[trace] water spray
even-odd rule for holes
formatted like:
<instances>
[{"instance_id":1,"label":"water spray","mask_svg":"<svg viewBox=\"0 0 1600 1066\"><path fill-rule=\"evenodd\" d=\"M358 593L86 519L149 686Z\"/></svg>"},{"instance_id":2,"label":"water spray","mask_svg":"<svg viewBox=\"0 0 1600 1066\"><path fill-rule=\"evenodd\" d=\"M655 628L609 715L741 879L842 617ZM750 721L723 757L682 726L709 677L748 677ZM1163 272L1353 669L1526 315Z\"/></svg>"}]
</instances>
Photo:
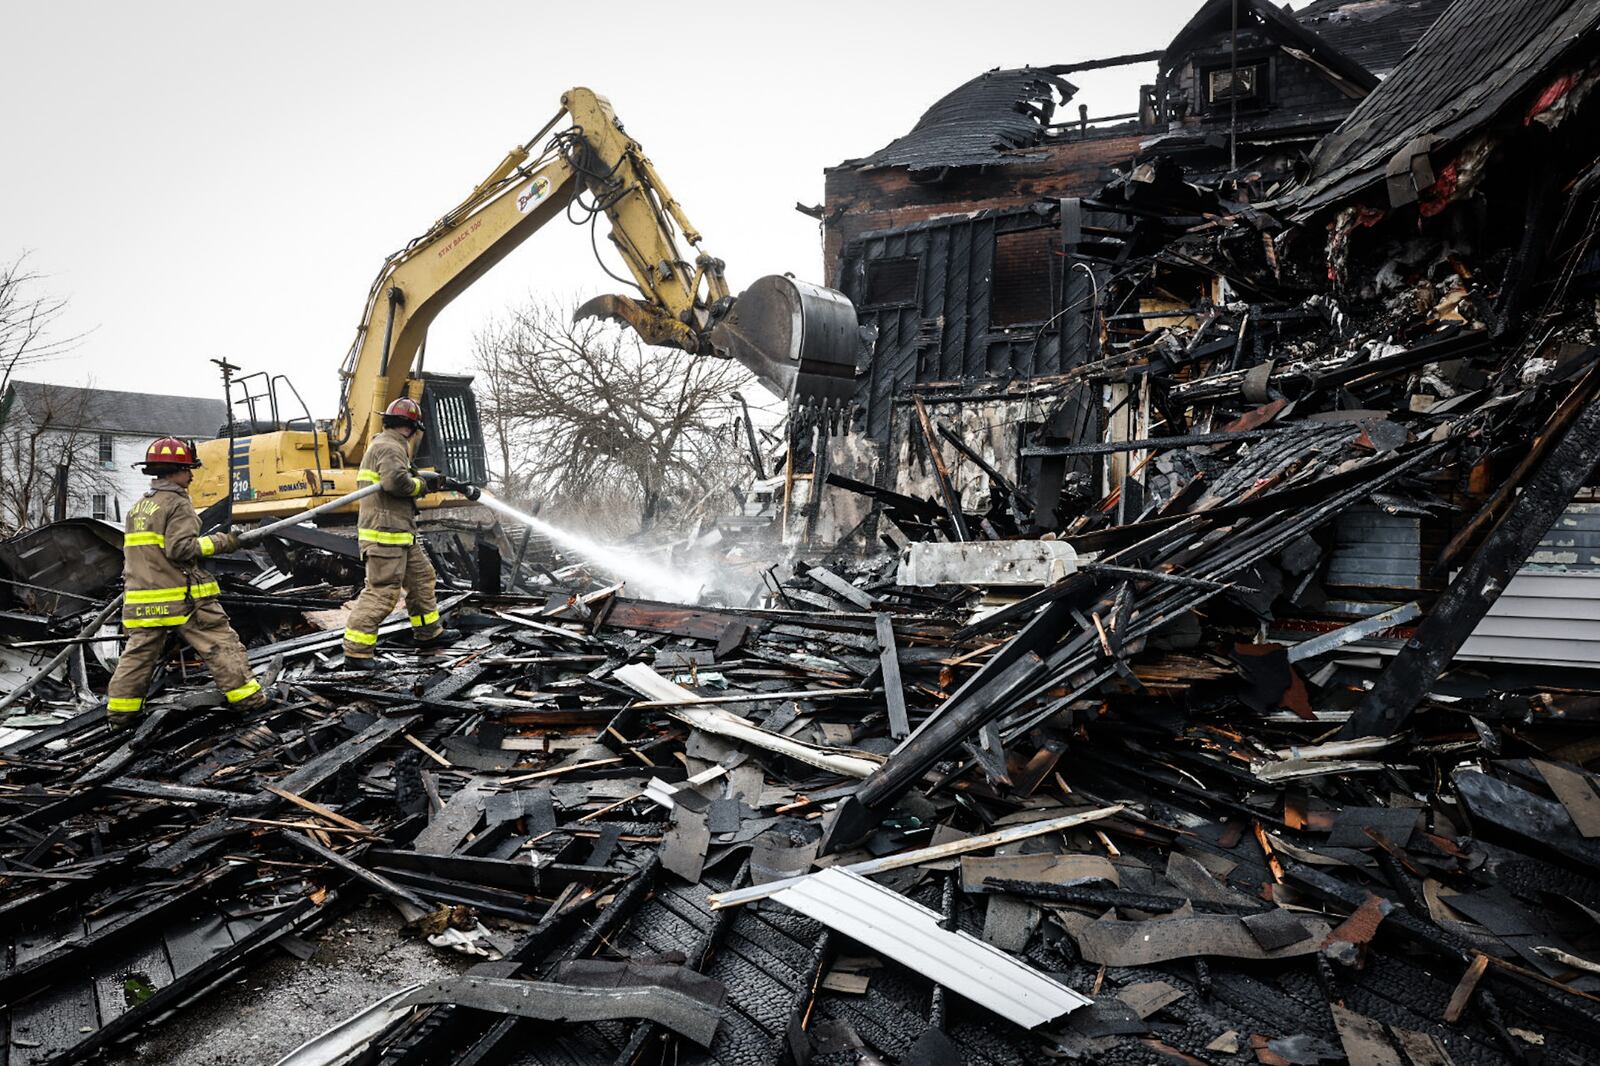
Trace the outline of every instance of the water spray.
<instances>
[{"instance_id":1,"label":"water spray","mask_svg":"<svg viewBox=\"0 0 1600 1066\"><path fill-rule=\"evenodd\" d=\"M480 492L479 502L517 523L542 534L610 574L626 581L631 588L647 596L679 602L695 602L702 588L702 581L695 575L662 563L643 554L600 542L586 536L564 529L506 504L485 490Z\"/></svg>"}]
</instances>

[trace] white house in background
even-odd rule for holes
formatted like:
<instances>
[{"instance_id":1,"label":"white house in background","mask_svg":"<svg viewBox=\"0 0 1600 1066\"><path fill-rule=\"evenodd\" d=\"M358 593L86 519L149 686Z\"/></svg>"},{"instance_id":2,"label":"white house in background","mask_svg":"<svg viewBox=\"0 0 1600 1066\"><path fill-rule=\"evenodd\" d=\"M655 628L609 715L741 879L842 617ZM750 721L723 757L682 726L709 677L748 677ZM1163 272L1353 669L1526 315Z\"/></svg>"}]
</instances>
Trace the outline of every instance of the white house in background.
<instances>
[{"instance_id":1,"label":"white house in background","mask_svg":"<svg viewBox=\"0 0 1600 1066\"><path fill-rule=\"evenodd\" d=\"M150 440L166 435L203 440L216 437L228 418L222 399L130 392L12 380L0 395L0 530L18 530L51 520L55 516L57 489L64 466L67 489L66 517L98 517L120 524L128 506L148 489L149 479L131 467L142 460Z\"/></svg>"}]
</instances>

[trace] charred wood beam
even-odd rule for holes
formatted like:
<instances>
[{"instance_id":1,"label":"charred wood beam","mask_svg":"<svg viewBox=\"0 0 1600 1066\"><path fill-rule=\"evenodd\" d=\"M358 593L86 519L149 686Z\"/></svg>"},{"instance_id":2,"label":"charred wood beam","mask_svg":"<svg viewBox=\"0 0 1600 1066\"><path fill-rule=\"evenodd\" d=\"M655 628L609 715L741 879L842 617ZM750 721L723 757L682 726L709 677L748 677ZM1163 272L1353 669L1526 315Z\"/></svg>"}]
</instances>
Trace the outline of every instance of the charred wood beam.
<instances>
[{"instance_id":1,"label":"charred wood beam","mask_svg":"<svg viewBox=\"0 0 1600 1066\"><path fill-rule=\"evenodd\" d=\"M1014 484L989 463L957 434L941 423L937 427L939 434L952 444L962 455L979 467L1001 491L1016 501L1025 510L1031 514L1034 509L1033 501Z\"/></svg>"},{"instance_id":2,"label":"charred wood beam","mask_svg":"<svg viewBox=\"0 0 1600 1066\"><path fill-rule=\"evenodd\" d=\"M909 735L910 727L892 621L889 615L880 613L876 617L876 636L880 651L880 668L885 695L890 737L899 740Z\"/></svg>"},{"instance_id":3,"label":"charred wood beam","mask_svg":"<svg viewBox=\"0 0 1600 1066\"><path fill-rule=\"evenodd\" d=\"M303 526L287 526L275 531L272 535L291 542L325 551L342 557L354 560L359 559L359 545L354 537L335 533L302 525Z\"/></svg>"},{"instance_id":4,"label":"charred wood beam","mask_svg":"<svg viewBox=\"0 0 1600 1066\"><path fill-rule=\"evenodd\" d=\"M944 516L944 510L935 504L837 474L829 471L824 480L830 486L867 496L888 508L921 518L936 519Z\"/></svg>"},{"instance_id":5,"label":"charred wood beam","mask_svg":"<svg viewBox=\"0 0 1600 1066\"><path fill-rule=\"evenodd\" d=\"M523 562L533 535L533 530L531 526L525 528L512 569L511 586L511 591L515 591L519 585L525 584L525 576L523 570Z\"/></svg>"},{"instance_id":6,"label":"charred wood beam","mask_svg":"<svg viewBox=\"0 0 1600 1066\"><path fill-rule=\"evenodd\" d=\"M1088 563L1080 566L1079 571L1124 577L1134 581L1173 585L1219 592L1236 585L1159 571L1099 563Z\"/></svg>"},{"instance_id":7,"label":"charred wood beam","mask_svg":"<svg viewBox=\"0 0 1600 1066\"><path fill-rule=\"evenodd\" d=\"M804 976L800 984L800 993L791 1004L782 1044L777 1061L784 1066L804 1066L811 1061L811 1041L806 1029L813 1016L815 999L826 971L835 953L834 935L830 929L823 927L810 955Z\"/></svg>"},{"instance_id":8,"label":"charred wood beam","mask_svg":"<svg viewBox=\"0 0 1600 1066\"><path fill-rule=\"evenodd\" d=\"M1024 458L1037 457L1041 458L1109 454L1125 451L1176 448L1230 443L1292 433L1304 433L1304 427L1297 425L1269 428L1242 430L1234 432L1201 433L1176 436L1098 442L1053 446L1026 446L1020 452Z\"/></svg>"},{"instance_id":9,"label":"charred wood beam","mask_svg":"<svg viewBox=\"0 0 1600 1066\"><path fill-rule=\"evenodd\" d=\"M1563 511L1600 458L1600 403L1590 403L1525 484L1523 491L1424 619L1341 730L1344 738L1391 734L1400 729Z\"/></svg>"},{"instance_id":10,"label":"charred wood beam","mask_svg":"<svg viewBox=\"0 0 1600 1066\"><path fill-rule=\"evenodd\" d=\"M1012 697L1030 688L1046 668L1043 659L1020 643L1023 633L994 659L975 677L895 752L884 766L869 777L858 792L844 801L826 830L819 853L827 854L864 838L904 792L914 786L932 766L982 726L1010 708ZM1055 613L1064 605L1059 602L1037 616L1023 632L1056 622ZM1019 652L997 670L989 671L1013 647ZM1047 635L1052 640L1059 636L1059 629L1054 629Z\"/></svg>"},{"instance_id":11,"label":"charred wood beam","mask_svg":"<svg viewBox=\"0 0 1600 1066\"><path fill-rule=\"evenodd\" d=\"M1492 957L1490 971L1515 981L1522 989L1549 1007L1572 1019L1583 1031L1593 1031L1600 1023L1600 1011L1589 993L1567 988L1541 975ZM1385 912L1380 931L1399 935L1412 944L1449 963L1470 966L1478 954L1469 942L1429 920L1421 919L1398 905ZM1361 907L1372 894L1369 889L1350 884L1318 869L1293 861L1284 864L1286 882L1309 895L1354 911Z\"/></svg>"},{"instance_id":12,"label":"charred wood beam","mask_svg":"<svg viewBox=\"0 0 1600 1066\"><path fill-rule=\"evenodd\" d=\"M925 405L919 396L914 401L919 426L932 463L935 482L959 541L967 542L973 539L966 522L959 494L952 482L950 473L945 463Z\"/></svg>"},{"instance_id":13,"label":"charred wood beam","mask_svg":"<svg viewBox=\"0 0 1600 1066\"><path fill-rule=\"evenodd\" d=\"M277 830L280 840L308 853L313 857L341 871L390 897L408 923L414 922L432 913L435 908L413 892L386 877L369 870L343 855L321 845L309 837L298 832Z\"/></svg>"},{"instance_id":14,"label":"charred wood beam","mask_svg":"<svg viewBox=\"0 0 1600 1066\"><path fill-rule=\"evenodd\" d=\"M1534 438L1522 458L1469 521L1459 530L1442 551L1431 571L1436 575L1442 574L1477 533L1516 492L1529 472L1593 397L1600 382L1600 365L1592 367L1562 401L1546 425ZM1584 358L1593 358L1599 349L1591 348Z\"/></svg>"},{"instance_id":15,"label":"charred wood beam","mask_svg":"<svg viewBox=\"0 0 1600 1066\"><path fill-rule=\"evenodd\" d=\"M500 1019L487 1026L482 1014L451 1004L442 1004L415 1020L385 1042L378 1066L420 1066L457 1061L462 1046L480 1036L489 1028L508 1031L512 1026L513 1019ZM592 910L610 898L599 892L584 894L575 891L549 910L530 931L519 939L504 961L493 965L502 976L516 976L527 972L573 934L574 927L584 913ZM652 856L650 870L660 861Z\"/></svg>"},{"instance_id":16,"label":"charred wood beam","mask_svg":"<svg viewBox=\"0 0 1600 1066\"><path fill-rule=\"evenodd\" d=\"M1064 64L1054 65L1044 68L1053 74L1063 74L1157 61L1166 53L1162 50L1156 50Z\"/></svg>"}]
</instances>

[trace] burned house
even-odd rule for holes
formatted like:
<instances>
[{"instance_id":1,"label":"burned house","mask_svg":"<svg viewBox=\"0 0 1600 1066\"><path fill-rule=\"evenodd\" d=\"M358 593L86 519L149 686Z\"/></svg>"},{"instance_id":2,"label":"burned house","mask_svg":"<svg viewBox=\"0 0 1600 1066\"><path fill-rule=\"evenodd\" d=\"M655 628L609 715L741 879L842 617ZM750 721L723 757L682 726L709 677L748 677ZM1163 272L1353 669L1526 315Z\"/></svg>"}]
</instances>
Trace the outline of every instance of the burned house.
<instances>
[{"instance_id":1,"label":"burned house","mask_svg":"<svg viewBox=\"0 0 1600 1066\"><path fill-rule=\"evenodd\" d=\"M987 71L934 104L910 132L872 155L829 169L822 210L826 275L857 304L870 351L860 366L852 431L873 442L836 445L831 470L905 492L931 488L915 439L912 399L985 439L967 442L1003 469L1016 467L1021 439L1044 428L1042 396L1060 397L1059 375L1165 321L1164 309L1185 303L1156 292L1097 319L1095 297L1133 248L1123 219L1101 215L1097 198L1120 174L1122 201L1136 203L1146 190L1220 179L1238 165L1238 197L1266 197L1305 169L1311 151L1387 73L1444 8L1443 0L1319 1L1292 15L1260 0L1206 2L1164 51L1052 67ZM1092 118L1082 104L1071 114L1073 72L1153 63L1155 76L1125 113ZM1112 431L1087 399L1065 423L1058 412L1050 434L1076 440ZM1163 193L1166 223L1197 224L1212 203ZM1041 475L1038 463L1023 462L1015 475L1029 492ZM981 472L964 490L981 495L988 490Z\"/></svg>"},{"instance_id":2,"label":"burned house","mask_svg":"<svg viewBox=\"0 0 1600 1066\"><path fill-rule=\"evenodd\" d=\"M84 658L115 585L80 583L54 618L24 599L38 636L13 649L51 661L1 697L0 803L0 997L7 1064L65 1063L120 1051L202 994L250 1004L270 951L304 957L353 899L383 899L419 941L472 954L462 974L386 984L330 1030L271 1017L282 1066L744 1063L1022 1066L1043 1061L1282 1066L1584 1066L1600 1059L1600 698L1594 666L1600 614L1584 596L1552 608L1597 554L1589 488L1600 453L1600 2L1455 0L1327 134L1273 175L1242 151L1239 170L1192 181L1213 159L1133 155L1094 184L941 215L939 189L994 196L1030 152L1069 151L1047 128L1062 88L1036 72L990 79L1035 106L970 123L971 86L861 182L902 181L933 143L987 156L916 188L926 213L842 241L839 262L870 341L855 407L796 418L780 490L818 489L812 533L864 502L840 543L809 545L786 571L759 557L765 593L689 604L642 599L600 561L565 555L545 565L429 530L460 641L428 650L385 639L380 673L346 670L338 652L349 571L302 572L281 544L218 579L276 706L238 717L200 704L208 679L176 658L132 738L107 731L93 693L105 674ZM1295 23L1367 67L1398 47L1365 18L1421 26L1420 5L1372 1L1308 7ZM1242 0L1240 39L1277 29L1274 48L1332 60ZM1202 57L1224 31L1211 4L1193 42Z\"/></svg>"}]
</instances>

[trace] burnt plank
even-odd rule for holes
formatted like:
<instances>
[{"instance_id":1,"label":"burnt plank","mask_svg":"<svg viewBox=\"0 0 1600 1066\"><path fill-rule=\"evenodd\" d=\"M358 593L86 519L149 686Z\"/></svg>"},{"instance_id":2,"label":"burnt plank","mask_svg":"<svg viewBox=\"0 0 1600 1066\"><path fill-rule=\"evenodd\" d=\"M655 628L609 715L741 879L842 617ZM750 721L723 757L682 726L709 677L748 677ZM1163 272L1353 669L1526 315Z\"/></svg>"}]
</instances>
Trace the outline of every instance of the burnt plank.
<instances>
[{"instance_id":1,"label":"burnt plank","mask_svg":"<svg viewBox=\"0 0 1600 1066\"><path fill-rule=\"evenodd\" d=\"M909 735L910 727L892 622L889 615L880 613L875 618L877 640L880 648L880 664L888 718L890 737L899 740Z\"/></svg>"}]
</instances>

